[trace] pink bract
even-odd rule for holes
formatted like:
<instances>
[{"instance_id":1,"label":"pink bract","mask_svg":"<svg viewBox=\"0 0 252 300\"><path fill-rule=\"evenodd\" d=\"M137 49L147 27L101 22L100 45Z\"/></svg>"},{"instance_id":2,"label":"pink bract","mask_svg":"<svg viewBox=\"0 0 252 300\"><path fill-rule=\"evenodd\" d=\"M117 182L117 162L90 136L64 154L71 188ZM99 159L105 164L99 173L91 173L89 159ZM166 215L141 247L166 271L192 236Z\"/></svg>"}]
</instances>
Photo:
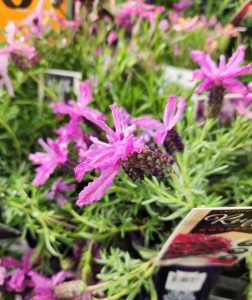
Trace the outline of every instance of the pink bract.
<instances>
[{"instance_id":1,"label":"pink bract","mask_svg":"<svg viewBox=\"0 0 252 300\"><path fill-rule=\"evenodd\" d=\"M39 138L39 143L46 152L38 152L29 155L29 159L35 164L40 166L36 170L37 173L33 182L34 186L39 186L44 184L57 167L57 166L66 162L68 153L67 144L65 141L59 138L54 141L48 137L47 143L43 140Z\"/></svg>"},{"instance_id":2,"label":"pink bract","mask_svg":"<svg viewBox=\"0 0 252 300\"><path fill-rule=\"evenodd\" d=\"M174 96L170 96L166 105L163 118L163 123L150 117L142 117L134 120L133 123L141 128L153 131L152 135L154 136L154 140L157 145L162 145L169 130L170 131L174 127L181 118L183 114L185 107L186 101L185 97L182 97L180 102L177 105L177 100L178 100L176 95L172 95Z\"/></svg>"},{"instance_id":3,"label":"pink bract","mask_svg":"<svg viewBox=\"0 0 252 300\"><path fill-rule=\"evenodd\" d=\"M99 120L104 120L106 116L102 114L102 113L95 109L87 107L87 106L90 102L92 99L92 94L91 85L89 80L86 80L86 81L80 84L80 88L79 95L77 101L69 101L67 104L63 103L54 103L53 102L52 107L56 113L65 114L69 115L72 119L78 119L81 117L83 117L92 122L96 124L99 123Z\"/></svg>"},{"instance_id":4,"label":"pink bract","mask_svg":"<svg viewBox=\"0 0 252 300\"><path fill-rule=\"evenodd\" d=\"M44 276L34 271L29 272L29 274L31 278L33 283L34 283L34 287L33 292L36 294L30 299L33 300L57 300L57 299L54 295L54 289L57 285L61 283L67 278L72 277L72 273L70 272L61 271L50 278Z\"/></svg>"},{"instance_id":5,"label":"pink bract","mask_svg":"<svg viewBox=\"0 0 252 300\"><path fill-rule=\"evenodd\" d=\"M194 79L200 80L202 81L196 91L199 94L205 90L209 90L216 86L222 86L226 90L230 92L236 93L240 93L244 95L248 93L247 87L235 78L246 73L251 69L251 64L241 67L242 62L243 64L245 53L245 46L241 45L237 50L231 57L227 63L224 55L221 55L219 65L214 62L209 55L201 51L192 51L191 54L193 61L197 63L200 67L200 69L196 70L193 75Z\"/></svg>"}]
</instances>

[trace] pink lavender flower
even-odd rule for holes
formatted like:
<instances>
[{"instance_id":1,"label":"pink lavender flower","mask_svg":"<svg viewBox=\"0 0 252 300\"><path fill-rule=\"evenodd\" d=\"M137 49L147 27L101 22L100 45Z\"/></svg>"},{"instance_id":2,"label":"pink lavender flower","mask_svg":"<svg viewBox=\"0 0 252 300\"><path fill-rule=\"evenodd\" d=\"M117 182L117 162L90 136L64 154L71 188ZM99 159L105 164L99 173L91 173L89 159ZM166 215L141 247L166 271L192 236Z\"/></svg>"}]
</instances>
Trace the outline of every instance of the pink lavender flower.
<instances>
[{"instance_id":1,"label":"pink lavender flower","mask_svg":"<svg viewBox=\"0 0 252 300\"><path fill-rule=\"evenodd\" d=\"M217 23L215 26L215 30L218 34L222 36L235 37L239 36L240 32L245 32L247 29L244 27L235 27L231 24L227 24L227 25L223 27L220 23Z\"/></svg>"},{"instance_id":2,"label":"pink lavender flower","mask_svg":"<svg viewBox=\"0 0 252 300\"><path fill-rule=\"evenodd\" d=\"M6 277L7 277L7 269L4 267L0 266L0 286L4 285Z\"/></svg>"},{"instance_id":3,"label":"pink lavender flower","mask_svg":"<svg viewBox=\"0 0 252 300\"><path fill-rule=\"evenodd\" d=\"M158 27L159 29L163 30L167 30L169 28L169 24L168 20L164 19L160 21Z\"/></svg>"},{"instance_id":4,"label":"pink lavender flower","mask_svg":"<svg viewBox=\"0 0 252 300\"><path fill-rule=\"evenodd\" d=\"M74 5L75 19L73 20L66 20L65 18L59 17L58 16L59 23L63 26L67 27L68 28L72 28L73 30L77 30L81 25L83 21L80 14L81 6L81 1L76 0L75 2L74 0Z\"/></svg>"},{"instance_id":5,"label":"pink lavender flower","mask_svg":"<svg viewBox=\"0 0 252 300\"><path fill-rule=\"evenodd\" d=\"M133 25L132 22L132 17L134 16L138 16L148 20L150 23L154 23L158 14L163 12L165 10L163 6L158 6L147 4L143 2L140 0L136 0L134 1L130 1L126 2L118 13L116 17L116 21L118 25L122 26L128 31L130 31Z\"/></svg>"},{"instance_id":6,"label":"pink lavender flower","mask_svg":"<svg viewBox=\"0 0 252 300\"><path fill-rule=\"evenodd\" d=\"M62 271L56 274L50 278L44 276L36 272L30 270L29 275L34 283L34 287L33 292L36 294L30 299L33 300L57 300L57 299L54 293L54 289L57 285L61 283L67 278L72 277L72 274L69 272Z\"/></svg>"},{"instance_id":7,"label":"pink lavender flower","mask_svg":"<svg viewBox=\"0 0 252 300\"><path fill-rule=\"evenodd\" d=\"M191 32L200 24L198 23L199 19L198 16L196 16L192 18L183 18L181 17L177 19L175 23L173 23L172 28L174 30L178 32L184 32L182 31Z\"/></svg>"},{"instance_id":8,"label":"pink lavender flower","mask_svg":"<svg viewBox=\"0 0 252 300\"><path fill-rule=\"evenodd\" d=\"M7 89L8 93L11 97L14 97L14 92L13 88L12 83L8 75L9 56L8 54L1 54L1 49L0 52L0 90L5 85Z\"/></svg>"},{"instance_id":9,"label":"pink lavender flower","mask_svg":"<svg viewBox=\"0 0 252 300\"><path fill-rule=\"evenodd\" d=\"M209 28L215 25L216 25L217 21L217 20L216 16L212 16L208 21L205 15L201 15L203 16L200 16L200 20L202 24L205 28Z\"/></svg>"},{"instance_id":10,"label":"pink lavender flower","mask_svg":"<svg viewBox=\"0 0 252 300\"><path fill-rule=\"evenodd\" d=\"M241 45L238 49L231 57L227 63L224 55L221 55L220 59L219 66L212 60L210 56L201 51L192 51L191 54L193 61L199 64L200 68L194 72L194 79L203 80L203 81L200 85L196 91L198 94L205 90L209 90L216 86L220 86L224 87L226 91L240 93L246 95L248 91L246 86L242 84L239 80L235 79L235 78L248 72L251 68L251 64L241 67L240 66L244 60L245 52L245 46Z\"/></svg>"},{"instance_id":11,"label":"pink lavender flower","mask_svg":"<svg viewBox=\"0 0 252 300\"><path fill-rule=\"evenodd\" d=\"M8 52L9 54L12 53L20 53L20 52L26 56L29 60L33 59L36 54L36 51L34 47L32 46L27 45L19 40L17 40L15 39L16 27L14 23L15 22L9 22L6 27L5 29L6 33L6 38L9 45L9 47L7 48L2 49L4 52L4 50Z\"/></svg>"},{"instance_id":12,"label":"pink lavender flower","mask_svg":"<svg viewBox=\"0 0 252 300\"><path fill-rule=\"evenodd\" d=\"M56 103L52 104L52 107L56 113L64 114L68 114L71 118L72 119L78 119L81 117L83 117L92 122L96 124L101 120L105 120L105 116L100 112L98 110L87 107L87 106L90 102L92 99L92 93L91 86L89 80L87 80L81 84L80 85L80 89L79 96L77 100L77 102L73 101L69 101L67 104L63 103Z\"/></svg>"},{"instance_id":13,"label":"pink lavender flower","mask_svg":"<svg viewBox=\"0 0 252 300\"><path fill-rule=\"evenodd\" d=\"M4 258L2 260L2 264L5 268L9 269L10 268L14 269L14 272L8 272L7 288L12 291L21 292L27 287L31 287L32 283L31 282L27 276L30 271L32 267L32 263L31 262L33 250L29 249L28 249L23 256L21 262L18 261L10 257Z\"/></svg>"},{"instance_id":14,"label":"pink lavender flower","mask_svg":"<svg viewBox=\"0 0 252 300\"><path fill-rule=\"evenodd\" d=\"M240 46L237 51L233 54L227 63L224 55L221 55L219 65L218 65L212 60L210 56L201 51L192 51L191 54L193 60L200 65L200 69L196 70L194 73L194 79L202 80L202 82L197 89L196 92L198 94L205 90L210 91L209 100L209 116L217 116L220 112L225 91L240 93L245 96L248 92L248 88L235 78L246 73L250 70L251 64L241 67L242 62L244 61L245 51L245 46Z\"/></svg>"},{"instance_id":15,"label":"pink lavender flower","mask_svg":"<svg viewBox=\"0 0 252 300\"><path fill-rule=\"evenodd\" d=\"M180 13L185 11L185 10L189 8L193 5L193 1L191 0L179 0L178 2L173 4L172 8L176 11Z\"/></svg>"},{"instance_id":16,"label":"pink lavender flower","mask_svg":"<svg viewBox=\"0 0 252 300\"><path fill-rule=\"evenodd\" d=\"M22 25L24 25L28 27L35 36L35 37L39 39L43 38L43 34L49 30L52 27L45 23L45 17L47 17L47 19L51 21L51 20L56 19L55 13L52 11L46 11L43 9L44 7L45 0L39 0L36 7L35 8L32 12L33 13L29 14L27 18L26 18L22 21Z\"/></svg>"},{"instance_id":17,"label":"pink lavender flower","mask_svg":"<svg viewBox=\"0 0 252 300\"><path fill-rule=\"evenodd\" d=\"M59 205L63 205L67 200L66 192L75 188L75 184L69 184L63 181L62 178L58 178L53 184L47 196L49 198L47 199L55 200Z\"/></svg>"},{"instance_id":18,"label":"pink lavender flower","mask_svg":"<svg viewBox=\"0 0 252 300\"><path fill-rule=\"evenodd\" d=\"M76 179L80 182L85 174L93 169L102 173L99 178L95 178L93 182L89 183L79 195L77 205L81 207L86 204L90 204L95 201L99 200L111 186L115 177L122 168L132 180L143 179L145 173L162 178L169 174L173 160L171 156L153 147L144 145L143 138L134 136L134 132L136 128L134 124L129 126L129 120L124 110L120 109L114 104L110 106L114 120L115 130L109 127L105 122L101 121L99 125L106 135L109 143L101 142L97 138L91 137L90 139L93 143L87 152L83 156L84 160L75 169Z\"/></svg>"},{"instance_id":19,"label":"pink lavender flower","mask_svg":"<svg viewBox=\"0 0 252 300\"><path fill-rule=\"evenodd\" d=\"M234 108L237 113L246 117L249 119L252 119L252 112L251 110L252 98L251 94L250 96L242 97L244 98L233 99L233 103L232 103Z\"/></svg>"},{"instance_id":20,"label":"pink lavender flower","mask_svg":"<svg viewBox=\"0 0 252 300\"><path fill-rule=\"evenodd\" d=\"M169 97L167 104L165 108L163 119L163 123L149 117L142 117L134 120L133 123L141 128L153 131L154 141L157 145L164 145L166 149L169 153L173 152L171 148L175 148L171 144L171 139L173 139L173 142L177 142L176 149L183 152L182 142L179 138L178 135L174 129L175 126L182 116L185 108L186 101L184 97L182 97L178 105L177 102L177 96L173 95L173 96Z\"/></svg>"},{"instance_id":21,"label":"pink lavender flower","mask_svg":"<svg viewBox=\"0 0 252 300\"><path fill-rule=\"evenodd\" d=\"M218 117L222 123L227 123L231 121L238 114L247 117L248 119L252 119L252 110L251 112L252 96L250 95L245 96L247 97L232 97L232 95L226 95L223 100L222 107ZM197 122L198 121L207 119L206 118L206 104L204 100L200 100L198 103L196 117Z\"/></svg>"},{"instance_id":22,"label":"pink lavender flower","mask_svg":"<svg viewBox=\"0 0 252 300\"><path fill-rule=\"evenodd\" d=\"M111 31L109 34L107 39L108 43L110 46L114 44L117 40L118 36L116 31Z\"/></svg>"},{"instance_id":23,"label":"pink lavender flower","mask_svg":"<svg viewBox=\"0 0 252 300\"><path fill-rule=\"evenodd\" d=\"M75 142L74 150L78 152L81 148L83 152L84 151L87 150L87 143L89 139L84 133L82 129L79 126L81 119L75 118L68 123L56 130L55 131L58 135L61 141L64 141L67 145L71 142Z\"/></svg>"},{"instance_id":24,"label":"pink lavender flower","mask_svg":"<svg viewBox=\"0 0 252 300\"><path fill-rule=\"evenodd\" d=\"M67 147L67 143L63 140L59 138L54 141L48 137L47 143L43 140L39 138L39 143L46 152L37 152L34 154L30 154L29 159L35 164L40 166L35 169L37 173L33 181L34 186L39 186L44 184L55 170L60 164L64 164L67 160L68 151Z\"/></svg>"},{"instance_id":25,"label":"pink lavender flower","mask_svg":"<svg viewBox=\"0 0 252 300\"><path fill-rule=\"evenodd\" d=\"M86 173L94 169L101 172L101 177L95 178L93 182L89 183L79 195L77 205L81 207L86 204L89 204L100 199L111 186L115 177L119 172L122 166L123 161L127 160L128 157L134 153L140 153L144 145L141 139L134 137L133 132L135 130L135 126L125 127L125 123L123 121L118 107L114 104L111 107L115 127L115 131L104 123L100 123L100 125L105 132L110 143L101 142L96 138L89 138L92 140L93 144L83 156L85 160L75 168L76 179L80 182Z\"/></svg>"}]
</instances>

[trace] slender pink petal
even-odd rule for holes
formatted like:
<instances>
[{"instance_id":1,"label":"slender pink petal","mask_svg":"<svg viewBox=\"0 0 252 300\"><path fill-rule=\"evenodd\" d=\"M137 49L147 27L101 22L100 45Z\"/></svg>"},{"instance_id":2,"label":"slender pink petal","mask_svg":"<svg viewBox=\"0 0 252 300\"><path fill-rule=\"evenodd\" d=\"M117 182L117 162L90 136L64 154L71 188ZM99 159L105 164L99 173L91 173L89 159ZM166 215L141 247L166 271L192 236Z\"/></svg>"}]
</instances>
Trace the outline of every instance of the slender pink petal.
<instances>
[{"instance_id":1,"label":"slender pink petal","mask_svg":"<svg viewBox=\"0 0 252 300\"><path fill-rule=\"evenodd\" d=\"M154 140L155 144L159 145L163 145L165 139L167 134L167 130L163 129L164 130L159 130L155 133L154 138Z\"/></svg>"},{"instance_id":2,"label":"slender pink petal","mask_svg":"<svg viewBox=\"0 0 252 300\"><path fill-rule=\"evenodd\" d=\"M141 118L134 119L133 122L136 125L140 127L147 128L153 130L158 130L162 128L163 128L163 126L161 122L150 117L139 117Z\"/></svg>"},{"instance_id":3,"label":"slender pink petal","mask_svg":"<svg viewBox=\"0 0 252 300\"><path fill-rule=\"evenodd\" d=\"M171 95L173 96L170 96L166 105L163 118L163 122L165 126L166 127L170 127L170 122L171 124L172 119L175 114L177 103L177 96L175 95Z\"/></svg>"},{"instance_id":4,"label":"slender pink petal","mask_svg":"<svg viewBox=\"0 0 252 300\"><path fill-rule=\"evenodd\" d=\"M225 88L231 92L236 93L240 93L245 96L246 95L248 94L248 90L247 87L238 80L236 79L228 79L222 82L222 83Z\"/></svg>"},{"instance_id":5,"label":"slender pink petal","mask_svg":"<svg viewBox=\"0 0 252 300\"><path fill-rule=\"evenodd\" d=\"M6 258L1 259L1 265L7 268L19 268L21 266L20 261L17 260L11 257L4 257Z\"/></svg>"},{"instance_id":6,"label":"slender pink petal","mask_svg":"<svg viewBox=\"0 0 252 300\"><path fill-rule=\"evenodd\" d=\"M225 67L226 59L225 55L221 55L220 57L219 68L221 70Z\"/></svg>"},{"instance_id":7,"label":"slender pink petal","mask_svg":"<svg viewBox=\"0 0 252 300\"><path fill-rule=\"evenodd\" d=\"M168 130L172 129L178 122L181 118L183 114L185 109L186 101L185 97L182 97L178 105L176 114L175 114L171 120L168 125Z\"/></svg>"},{"instance_id":8,"label":"slender pink petal","mask_svg":"<svg viewBox=\"0 0 252 300\"><path fill-rule=\"evenodd\" d=\"M229 60L226 66L226 71L227 71L231 70L240 66L240 65L244 60L246 47L243 45L242 45L238 47L237 51L233 53L233 54Z\"/></svg>"},{"instance_id":9,"label":"slender pink petal","mask_svg":"<svg viewBox=\"0 0 252 300\"><path fill-rule=\"evenodd\" d=\"M192 50L194 51L191 51L191 56L193 61L200 65L202 64L204 60L205 54L203 51L196 50Z\"/></svg>"},{"instance_id":10,"label":"slender pink petal","mask_svg":"<svg viewBox=\"0 0 252 300\"><path fill-rule=\"evenodd\" d=\"M52 285L55 286L62 282L67 278L70 276L72 276L72 272L61 271L59 272L53 276L52 275L51 282L52 280Z\"/></svg>"},{"instance_id":11,"label":"slender pink petal","mask_svg":"<svg viewBox=\"0 0 252 300\"><path fill-rule=\"evenodd\" d=\"M88 104L92 99L92 92L91 85L89 80L86 80L80 84L79 91L79 97L77 102L80 104L80 107L86 107Z\"/></svg>"},{"instance_id":12,"label":"slender pink petal","mask_svg":"<svg viewBox=\"0 0 252 300\"><path fill-rule=\"evenodd\" d=\"M230 78L240 76L244 74L249 72L251 69L251 64L249 64L247 65L240 68L241 69L234 70L227 72L226 71L221 74L220 77L221 80L229 79Z\"/></svg>"},{"instance_id":13,"label":"slender pink petal","mask_svg":"<svg viewBox=\"0 0 252 300\"><path fill-rule=\"evenodd\" d=\"M210 73L216 74L218 72L218 68L216 64L211 58L209 55L206 55L204 60L207 68L206 69L210 71Z\"/></svg>"},{"instance_id":14,"label":"slender pink petal","mask_svg":"<svg viewBox=\"0 0 252 300\"><path fill-rule=\"evenodd\" d=\"M22 269L18 269L12 276L10 280L8 282L8 288L12 289L10 290L16 290L14 291L20 292L24 290L26 286L25 285L25 273Z\"/></svg>"},{"instance_id":15,"label":"slender pink petal","mask_svg":"<svg viewBox=\"0 0 252 300\"><path fill-rule=\"evenodd\" d=\"M16 29L16 27L14 23L15 22L9 21L6 27L5 26L6 36L7 41L10 45L13 42Z\"/></svg>"},{"instance_id":16,"label":"slender pink petal","mask_svg":"<svg viewBox=\"0 0 252 300\"><path fill-rule=\"evenodd\" d=\"M5 268L1 266L0 267L0 285L1 287L4 283L5 281L5 279L7 276L7 272L6 268Z\"/></svg>"},{"instance_id":17,"label":"slender pink petal","mask_svg":"<svg viewBox=\"0 0 252 300\"><path fill-rule=\"evenodd\" d=\"M121 130L121 118L119 109L117 105L116 104L112 104L111 106L110 104L110 110L111 108L113 118L116 131L117 134L120 135L122 131Z\"/></svg>"},{"instance_id":18,"label":"slender pink petal","mask_svg":"<svg viewBox=\"0 0 252 300\"><path fill-rule=\"evenodd\" d=\"M197 94L199 94L203 92L204 90L208 90L212 88L214 85L214 81L205 79L199 86L196 91Z\"/></svg>"},{"instance_id":19,"label":"slender pink petal","mask_svg":"<svg viewBox=\"0 0 252 300\"><path fill-rule=\"evenodd\" d=\"M79 195L79 200L78 198L77 205L80 207L84 206L84 205L93 203L95 201L99 200L105 194L108 189L112 186L114 177L119 173L120 168L120 164L118 164L109 169L106 170L101 173L100 177L94 179L94 181L89 183Z\"/></svg>"},{"instance_id":20,"label":"slender pink petal","mask_svg":"<svg viewBox=\"0 0 252 300\"><path fill-rule=\"evenodd\" d=\"M204 79L204 75L202 71L199 69L200 70L195 70L193 73L193 78L191 79L196 80L200 80Z\"/></svg>"}]
</instances>

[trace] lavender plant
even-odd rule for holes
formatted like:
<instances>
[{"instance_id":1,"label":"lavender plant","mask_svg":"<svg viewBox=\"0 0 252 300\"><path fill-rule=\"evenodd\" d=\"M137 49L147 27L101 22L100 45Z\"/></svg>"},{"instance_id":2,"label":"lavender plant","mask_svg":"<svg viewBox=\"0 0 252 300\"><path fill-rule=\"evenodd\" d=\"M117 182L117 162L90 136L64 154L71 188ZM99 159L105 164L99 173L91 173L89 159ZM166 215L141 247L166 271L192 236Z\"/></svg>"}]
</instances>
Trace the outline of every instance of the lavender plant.
<instances>
[{"instance_id":1,"label":"lavender plant","mask_svg":"<svg viewBox=\"0 0 252 300\"><path fill-rule=\"evenodd\" d=\"M52 10L43 12L41 0L33 13L18 25L10 23L6 29L7 42L0 51L1 66L0 70L2 87L0 102L0 176L1 222L20 231L21 235L18 240L5 241L0 248L0 291L4 299L126 299L137 299L144 290L153 299L157 299L154 281L156 255L181 218L193 207L251 205L251 160L252 130L249 89L250 74L238 81L235 77L248 73L250 66L245 60L245 46L240 45L225 65L223 55L218 67L214 61L225 49L228 38L235 36L239 44L239 32L243 29L220 23L214 18L193 15L196 6L189 7L190 1L179 1L173 11L138 0L125 4L106 6L106 14L100 6L84 6L77 0L75 20L59 19ZM72 100L59 99L53 90L44 90L51 101L38 102L36 92L36 83L46 67L61 68L83 72L83 80L78 97L72 93ZM202 81L190 90L177 84L167 84L161 67L168 63L191 68L196 67L194 60L200 67L194 78ZM200 115L198 103L194 99L195 92L210 91L209 99ZM223 90L239 92L237 99L229 100ZM222 89L221 97L216 97L212 89ZM56 31L53 26L55 22L61 26Z\"/></svg>"}]
</instances>

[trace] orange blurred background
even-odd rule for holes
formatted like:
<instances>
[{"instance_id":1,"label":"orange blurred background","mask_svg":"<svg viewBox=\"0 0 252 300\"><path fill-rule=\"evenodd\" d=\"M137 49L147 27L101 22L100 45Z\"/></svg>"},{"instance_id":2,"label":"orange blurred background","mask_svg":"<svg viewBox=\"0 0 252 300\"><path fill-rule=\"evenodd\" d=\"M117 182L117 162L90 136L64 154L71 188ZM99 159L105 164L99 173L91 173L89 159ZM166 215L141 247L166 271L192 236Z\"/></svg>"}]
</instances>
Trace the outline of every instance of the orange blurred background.
<instances>
[{"instance_id":1,"label":"orange blurred background","mask_svg":"<svg viewBox=\"0 0 252 300\"><path fill-rule=\"evenodd\" d=\"M4 28L10 20L13 21L19 21L26 17L36 6L38 2L38 0L0 0L0 29L4 29ZM58 9L56 9L58 15L65 16L66 14L66 4L64 0L62 4ZM50 0L45 0L45 9L50 9L51 7ZM22 4L28 7L24 8L8 7L8 2L10 6L12 2L13 6L21 6ZM29 5L25 4L26 1Z\"/></svg>"}]
</instances>

